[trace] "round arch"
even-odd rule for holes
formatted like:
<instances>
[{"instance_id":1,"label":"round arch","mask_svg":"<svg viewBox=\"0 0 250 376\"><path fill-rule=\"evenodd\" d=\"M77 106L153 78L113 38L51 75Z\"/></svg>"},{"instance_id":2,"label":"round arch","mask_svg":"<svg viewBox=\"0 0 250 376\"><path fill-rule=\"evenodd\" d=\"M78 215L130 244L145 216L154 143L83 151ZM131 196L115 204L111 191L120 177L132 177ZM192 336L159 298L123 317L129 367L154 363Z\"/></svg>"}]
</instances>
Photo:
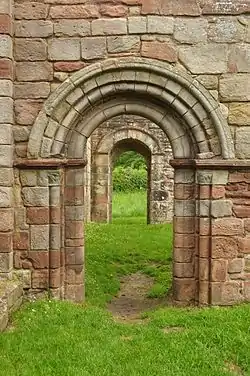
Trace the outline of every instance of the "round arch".
<instances>
[{"instance_id":1,"label":"round arch","mask_svg":"<svg viewBox=\"0 0 250 376\"><path fill-rule=\"evenodd\" d=\"M92 163L94 168L92 174L91 180L92 184L91 195L91 200L89 197L89 213L88 218L95 222L110 222L112 218L113 189L112 176L114 162L119 155L126 151L133 150L144 156L147 167L148 178L147 191L147 223L165 223L172 220L172 198L169 194L167 186L161 187L159 182L165 181L164 169L158 167L164 165L164 148L160 141L151 133L142 127L126 126L109 132L100 139L93 152L93 156ZM102 186L106 188L104 194L100 194L100 180Z\"/></svg>"},{"instance_id":2,"label":"round arch","mask_svg":"<svg viewBox=\"0 0 250 376\"><path fill-rule=\"evenodd\" d=\"M139 115L148 118L161 127L167 135L172 145L174 157L179 158L197 157L199 154L208 153L212 159L217 157L227 159L234 157L233 144L229 128L220 111L219 104L199 82L190 76L185 75L169 65L155 60L140 58L120 58L118 59L108 59L103 62L94 64L81 70L70 77L54 91L46 101L32 128L28 145L28 157L32 159L37 158L49 158L57 156L64 156L70 158L82 158L87 138L99 124L113 117L123 113Z\"/></svg>"}]
</instances>

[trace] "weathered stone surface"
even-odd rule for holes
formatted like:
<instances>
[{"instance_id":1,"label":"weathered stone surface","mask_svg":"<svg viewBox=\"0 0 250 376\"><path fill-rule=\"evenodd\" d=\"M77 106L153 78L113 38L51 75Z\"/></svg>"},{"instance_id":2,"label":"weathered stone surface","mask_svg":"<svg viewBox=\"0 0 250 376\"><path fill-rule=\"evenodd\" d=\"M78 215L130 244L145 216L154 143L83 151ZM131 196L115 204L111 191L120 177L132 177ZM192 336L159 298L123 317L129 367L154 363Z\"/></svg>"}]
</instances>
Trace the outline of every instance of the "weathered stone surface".
<instances>
[{"instance_id":1,"label":"weathered stone surface","mask_svg":"<svg viewBox=\"0 0 250 376\"><path fill-rule=\"evenodd\" d=\"M42 38L51 36L53 33L53 25L51 21L35 20L31 20L33 21L17 21L15 25L15 35L18 37L35 37Z\"/></svg>"},{"instance_id":2,"label":"weathered stone surface","mask_svg":"<svg viewBox=\"0 0 250 376\"><path fill-rule=\"evenodd\" d=\"M240 258L237 259L237 258L230 261L229 260L228 268L228 272L231 274L237 273L241 273L243 271L244 263L244 259Z\"/></svg>"},{"instance_id":3,"label":"weathered stone surface","mask_svg":"<svg viewBox=\"0 0 250 376\"><path fill-rule=\"evenodd\" d=\"M201 12L196 0L182 0L177 2L176 0L171 0L167 1L163 0L147 0L142 3L142 14L151 14L174 15L183 15L196 16L200 15L200 11Z\"/></svg>"},{"instance_id":4,"label":"weathered stone surface","mask_svg":"<svg viewBox=\"0 0 250 376\"><path fill-rule=\"evenodd\" d=\"M50 92L50 86L48 82L38 82L36 83L16 83L14 87L15 99L25 98L23 99L28 98L32 99L37 98L37 99L42 98L47 98Z\"/></svg>"},{"instance_id":5,"label":"weathered stone surface","mask_svg":"<svg viewBox=\"0 0 250 376\"><path fill-rule=\"evenodd\" d=\"M86 36L90 35L90 22L85 20L58 20L54 25L54 32L56 36Z\"/></svg>"},{"instance_id":6,"label":"weathered stone surface","mask_svg":"<svg viewBox=\"0 0 250 376\"><path fill-rule=\"evenodd\" d=\"M243 73L249 73L250 71L250 48L246 45L236 45L231 48L231 49L229 57L229 68L231 72L236 73L238 72Z\"/></svg>"},{"instance_id":7,"label":"weathered stone surface","mask_svg":"<svg viewBox=\"0 0 250 376\"><path fill-rule=\"evenodd\" d=\"M49 226L47 225L31 225L30 228L30 234L31 246L31 250L49 250Z\"/></svg>"},{"instance_id":8,"label":"weathered stone surface","mask_svg":"<svg viewBox=\"0 0 250 376\"><path fill-rule=\"evenodd\" d=\"M205 1L202 11L203 14L213 14L218 15L223 14L227 15L228 14L235 14L235 15L249 12L249 5L247 1L243 0L213 0Z\"/></svg>"},{"instance_id":9,"label":"weathered stone surface","mask_svg":"<svg viewBox=\"0 0 250 376\"><path fill-rule=\"evenodd\" d=\"M244 26L235 18L221 17L223 18L217 18L215 22L216 23L211 23L208 32L209 39L213 41L213 42L222 43L228 43L239 42L244 39L245 30Z\"/></svg>"},{"instance_id":10,"label":"weathered stone surface","mask_svg":"<svg viewBox=\"0 0 250 376\"><path fill-rule=\"evenodd\" d=\"M127 23L126 19L121 18L119 19L102 19L94 20L92 23L92 35L117 35L126 34L127 32Z\"/></svg>"},{"instance_id":11,"label":"weathered stone surface","mask_svg":"<svg viewBox=\"0 0 250 376\"><path fill-rule=\"evenodd\" d=\"M70 39L64 38L66 39L53 39L49 41L48 46L48 51L49 59L53 61L58 61L63 60L70 61L79 60L80 58L80 40L76 39Z\"/></svg>"},{"instance_id":12,"label":"weathered stone surface","mask_svg":"<svg viewBox=\"0 0 250 376\"><path fill-rule=\"evenodd\" d=\"M13 55L12 50L12 40L10 36L6 35L0 35L0 57L6 58L4 57L11 58L12 58Z\"/></svg>"},{"instance_id":13,"label":"weathered stone surface","mask_svg":"<svg viewBox=\"0 0 250 376\"><path fill-rule=\"evenodd\" d=\"M142 44L141 51L141 55L144 57L154 58L157 59L170 62L176 62L177 60L177 52L175 48L168 43L167 42L149 41L143 41Z\"/></svg>"},{"instance_id":14,"label":"weathered stone surface","mask_svg":"<svg viewBox=\"0 0 250 376\"><path fill-rule=\"evenodd\" d=\"M15 40L15 57L16 61L39 61L46 60L47 56L47 46L46 42L42 39L27 39L19 38Z\"/></svg>"},{"instance_id":15,"label":"weathered stone surface","mask_svg":"<svg viewBox=\"0 0 250 376\"><path fill-rule=\"evenodd\" d=\"M0 97L0 123L13 123L13 102L12 98L6 97Z\"/></svg>"},{"instance_id":16,"label":"weathered stone surface","mask_svg":"<svg viewBox=\"0 0 250 376\"><path fill-rule=\"evenodd\" d=\"M85 38L81 41L81 50L82 58L86 60L98 59L103 58L106 56L106 39L102 37L92 37L88 38L89 37Z\"/></svg>"},{"instance_id":17,"label":"weathered stone surface","mask_svg":"<svg viewBox=\"0 0 250 376\"><path fill-rule=\"evenodd\" d=\"M97 7L95 5L73 4L71 5L56 5L51 7L50 10L50 17L54 19L64 18L65 19L69 19L96 18L99 16Z\"/></svg>"},{"instance_id":18,"label":"weathered stone surface","mask_svg":"<svg viewBox=\"0 0 250 376\"><path fill-rule=\"evenodd\" d=\"M107 40L107 44L108 52L111 53L116 53L127 52L132 51L130 52L137 51L137 53L140 49L140 38L137 36L116 36L114 37L108 37Z\"/></svg>"},{"instance_id":19,"label":"weathered stone surface","mask_svg":"<svg viewBox=\"0 0 250 376\"><path fill-rule=\"evenodd\" d=\"M250 125L250 103L232 103L230 104L229 105L229 122L230 124L243 125Z\"/></svg>"},{"instance_id":20,"label":"weathered stone surface","mask_svg":"<svg viewBox=\"0 0 250 376\"><path fill-rule=\"evenodd\" d=\"M221 101L229 102L234 101L249 101L250 99L250 83L249 76L246 74L226 74L228 75L223 75L220 80L220 86L219 90Z\"/></svg>"},{"instance_id":21,"label":"weathered stone surface","mask_svg":"<svg viewBox=\"0 0 250 376\"><path fill-rule=\"evenodd\" d=\"M145 17L129 17L128 20L128 30L129 34L145 34L147 31L147 18Z\"/></svg>"},{"instance_id":22,"label":"weathered stone surface","mask_svg":"<svg viewBox=\"0 0 250 376\"><path fill-rule=\"evenodd\" d=\"M25 206L45 206L45 207L49 206L49 193L47 188L43 187L26 187L22 189L23 198Z\"/></svg>"},{"instance_id":23,"label":"weathered stone surface","mask_svg":"<svg viewBox=\"0 0 250 376\"><path fill-rule=\"evenodd\" d=\"M43 19L47 18L49 5L41 2L33 2L26 1L23 3L15 3L14 13L17 20L22 19Z\"/></svg>"},{"instance_id":24,"label":"weathered stone surface","mask_svg":"<svg viewBox=\"0 0 250 376\"><path fill-rule=\"evenodd\" d=\"M25 100L19 99L21 100L16 100L14 104L15 118L16 122L19 124L25 125L29 125L33 124L34 121L42 107L42 102L38 101L29 100Z\"/></svg>"},{"instance_id":25,"label":"weathered stone surface","mask_svg":"<svg viewBox=\"0 0 250 376\"><path fill-rule=\"evenodd\" d=\"M236 155L237 157L242 159L246 158L250 158L250 131L249 127L241 127L238 129L236 129L235 139L236 147L235 145L236 151Z\"/></svg>"},{"instance_id":26,"label":"weathered stone surface","mask_svg":"<svg viewBox=\"0 0 250 376\"><path fill-rule=\"evenodd\" d=\"M99 11L102 16L115 17L123 17L127 15L128 13L128 7L127 7L123 5L107 5L105 4L100 6Z\"/></svg>"},{"instance_id":27,"label":"weathered stone surface","mask_svg":"<svg viewBox=\"0 0 250 376\"><path fill-rule=\"evenodd\" d=\"M179 50L179 57L181 61L192 73L197 74L205 74L209 72L211 74L219 73L223 73L227 72L227 45L207 44L203 45L186 47L181 46Z\"/></svg>"},{"instance_id":28,"label":"weathered stone surface","mask_svg":"<svg viewBox=\"0 0 250 376\"><path fill-rule=\"evenodd\" d=\"M160 35L169 34L173 34L174 28L174 20L172 17L156 16L148 16L147 19L147 32L150 34L162 34Z\"/></svg>"},{"instance_id":29,"label":"weathered stone surface","mask_svg":"<svg viewBox=\"0 0 250 376\"><path fill-rule=\"evenodd\" d=\"M51 81L53 78L53 73L52 64L48 62L22 62L16 64L16 77L17 81Z\"/></svg>"},{"instance_id":30,"label":"weathered stone surface","mask_svg":"<svg viewBox=\"0 0 250 376\"><path fill-rule=\"evenodd\" d=\"M1 79L0 82L0 92L2 97L6 96L8 97L12 97L13 95L13 89L12 82L9 80L5 79Z\"/></svg>"},{"instance_id":31,"label":"weathered stone surface","mask_svg":"<svg viewBox=\"0 0 250 376\"><path fill-rule=\"evenodd\" d=\"M207 38L207 32L208 24L207 20L203 19L190 19L178 18L175 24L174 37L177 41L178 41L182 43L193 44L201 42L206 42Z\"/></svg>"}]
</instances>

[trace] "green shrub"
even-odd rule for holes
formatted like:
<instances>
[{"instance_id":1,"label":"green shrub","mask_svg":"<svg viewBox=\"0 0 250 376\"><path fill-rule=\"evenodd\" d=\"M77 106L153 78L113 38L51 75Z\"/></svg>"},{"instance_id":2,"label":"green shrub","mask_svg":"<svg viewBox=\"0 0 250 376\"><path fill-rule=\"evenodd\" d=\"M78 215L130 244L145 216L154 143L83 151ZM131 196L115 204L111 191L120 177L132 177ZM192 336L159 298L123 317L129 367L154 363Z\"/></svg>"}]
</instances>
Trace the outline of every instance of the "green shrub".
<instances>
[{"instance_id":1,"label":"green shrub","mask_svg":"<svg viewBox=\"0 0 250 376\"><path fill-rule=\"evenodd\" d=\"M113 169L113 190L119 192L129 192L148 189L147 188L147 171L143 168L139 169L135 169L131 167L125 167L119 166Z\"/></svg>"},{"instance_id":2,"label":"green shrub","mask_svg":"<svg viewBox=\"0 0 250 376\"><path fill-rule=\"evenodd\" d=\"M135 169L147 169L145 158L140 154L134 151L129 151L122 153L116 161L115 166L116 167L121 166L125 168L130 167L134 168Z\"/></svg>"}]
</instances>

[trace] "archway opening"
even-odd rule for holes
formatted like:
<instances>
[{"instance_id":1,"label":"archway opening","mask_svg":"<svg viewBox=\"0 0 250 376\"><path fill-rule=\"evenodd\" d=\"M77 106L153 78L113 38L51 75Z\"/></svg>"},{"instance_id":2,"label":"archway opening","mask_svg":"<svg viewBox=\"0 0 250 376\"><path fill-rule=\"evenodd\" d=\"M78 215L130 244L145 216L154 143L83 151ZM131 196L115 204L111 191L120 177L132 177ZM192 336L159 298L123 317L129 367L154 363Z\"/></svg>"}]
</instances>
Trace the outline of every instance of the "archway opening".
<instances>
[{"instance_id":1,"label":"archway opening","mask_svg":"<svg viewBox=\"0 0 250 376\"><path fill-rule=\"evenodd\" d=\"M175 300L182 302L209 302L212 283L210 276L203 282L198 269L205 263L198 250L203 236L197 232L203 222L199 204L202 199L196 197L196 187L206 183L210 186L213 182L212 175L197 177L197 171L202 169L202 163L196 160L209 160L207 166L212 166L211 160L229 159L234 157L233 143L229 128L217 102L205 88L194 78L165 63L136 57L110 60L92 65L74 74L54 91L46 102L35 122L29 140L27 155L30 159L49 159L47 166L65 166L66 174L64 190L66 199L62 203L63 208L60 222L63 228L60 249L70 255L63 269L60 294L67 299L80 300L84 297L83 280L84 263L81 250L75 248L84 244L84 232L77 206L85 204L81 191L83 184L78 177L78 170L85 165L84 155L89 138L100 124L122 114L143 116L158 125L171 142L175 164L174 247L174 272L173 285ZM108 154L103 147L100 152L105 156L104 175L108 159ZM211 271L211 260L205 256L207 262ZM211 228L209 224L206 236L211 234ZM73 175L73 184L68 177ZM211 219L211 213L207 213L207 218ZM51 195L55 191L51 188Z\"/></svg>"},{"instance_id":2,"label":"archway opening","mask_svg":"<svg viewBox=\"0 0 250 376\"><path fill-rule=\"evenodd\" d=\"M110 220L114 223L127 220L135 222L150 223L150 176L151 156L149 152L142 154L144 148L142 146L142 153L139 152L140 144L128 141L126 143L122 142L116 145L112 152L112 182L110 196Z\"/></svg>"}]
</instances>

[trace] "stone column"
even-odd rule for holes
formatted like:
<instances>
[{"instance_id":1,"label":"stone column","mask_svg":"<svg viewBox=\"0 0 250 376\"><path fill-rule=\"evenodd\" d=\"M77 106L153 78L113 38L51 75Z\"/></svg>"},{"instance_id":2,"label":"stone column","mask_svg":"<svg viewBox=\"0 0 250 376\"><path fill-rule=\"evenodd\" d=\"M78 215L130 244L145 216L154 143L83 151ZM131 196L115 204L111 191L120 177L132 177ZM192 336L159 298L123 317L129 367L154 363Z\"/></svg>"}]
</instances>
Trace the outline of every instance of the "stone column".
<instances>
[{"instance_id":1,"label":"stone column","mask_svg":"<svg viewBox=\"0 0 250 376\"><path fill-rule=\"evenodd\" d=\"M92 198L91 217L92 221L101 222L110 222L110 217L111 191L111 180L110 182L111 173L110 158L108 154L99 154L94 155L92 171Z\"/></svg>"},{"instance_id":2,"label":"stone column","mask_svg":"<svg viewBox=\"0 0 250 376\"><path fill-rule=\"evenodd\" d=\"M174 247L173 256L173 298L178 303L185 304L194 303L196 298L197 282L195 276L195 217L196 213L195 192L195 175L193 169L177 169L175 172L174 197L174 214L173 243Z\"/></svg>"},{"instance_id":3,"label":"stone column","mask_svg":"<svg viewBox=\"0 0 250 376\"><path fill-rule=\"evenodd\" d=\"M11 278L13 266L13 235L14 215L12 206L13 200L12 196L13 172L13 140L12 129L14 120L13 113L13 58L12 35L12 19L13 5L11 0L1 0L0 5L0 214L1 218L0 233L0 278L3 277Z\"/></svg>"},{"instance_id":4,"label":"stone column","mask_svg":"<svg viewBox=\"0 0 250 376\"><path fill-rule=\"evenodd\" d=\"M82 301L84 298L84 221L84 168L66 168L65 175L64 201L65 219L65 247L64 251L65 257L65 273L64 294L64 298L73 301Z\"/></svg>"}]
</instances>

